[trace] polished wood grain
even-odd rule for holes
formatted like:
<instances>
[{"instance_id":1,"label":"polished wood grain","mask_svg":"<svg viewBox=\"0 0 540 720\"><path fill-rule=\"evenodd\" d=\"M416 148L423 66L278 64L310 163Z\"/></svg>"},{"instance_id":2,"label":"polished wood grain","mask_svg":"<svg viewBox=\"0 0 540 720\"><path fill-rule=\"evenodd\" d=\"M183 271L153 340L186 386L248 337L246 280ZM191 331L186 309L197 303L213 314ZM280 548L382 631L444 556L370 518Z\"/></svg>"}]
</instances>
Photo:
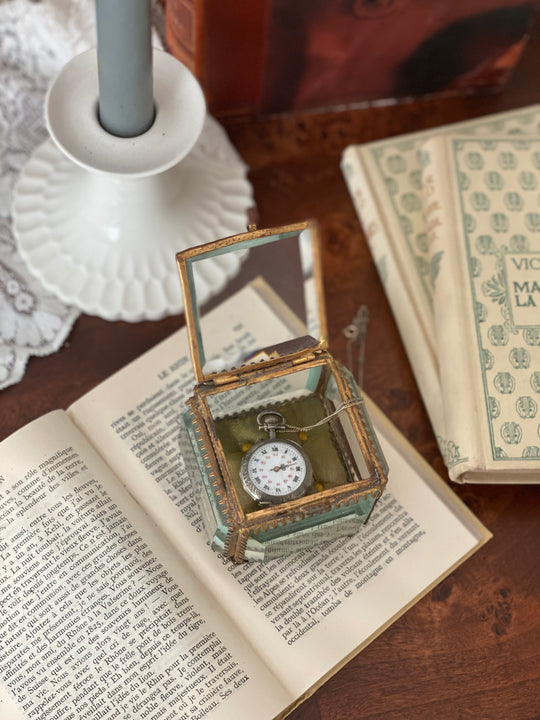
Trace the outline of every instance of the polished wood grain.
<instances>
[{"instance_id":1,"label":"polished wood grain","mask_svg":"<svg viewBox=\"0 0 540 720\"><path fill-rule=\"evenodd\" d=\"M291 720L529 720L540 717L540 489L516 485L452 487L494 534L493 540L408 612L292 713ZM345 340L342 330L363 302L370 307L370 320L366 352L365 389L435 469L445 477L445 469L401 343L400 338L339 169L340 154L347 145L452 122L540 101L540 29L536 26L526 52L506 89L500 93L419 101L396 106L308 114L228 124L229 137L248 164L258 206L260 227L316 218L322 227L326 298L330 329L330 350L345 361ZM49 410L67 405L179 327L184 320L173 316L158 322L114 323L82 315L61 350L50 357L31 359L22 382L0 393L0 438Z\"/></svg>"}]
</instances>

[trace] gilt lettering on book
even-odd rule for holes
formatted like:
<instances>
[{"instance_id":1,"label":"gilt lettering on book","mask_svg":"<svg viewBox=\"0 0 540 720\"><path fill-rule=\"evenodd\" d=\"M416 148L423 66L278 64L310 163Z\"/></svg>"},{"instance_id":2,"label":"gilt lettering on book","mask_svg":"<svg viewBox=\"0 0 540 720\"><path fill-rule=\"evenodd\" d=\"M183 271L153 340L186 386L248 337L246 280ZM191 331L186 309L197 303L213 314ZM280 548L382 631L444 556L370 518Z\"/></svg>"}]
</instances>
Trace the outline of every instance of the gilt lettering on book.
<instances>
[{"instance_id":1,"label":"gilt lettering on book","mask_svg":"<svg viewBox=\"0 0 540 720\"><path fill-rule=\"evenodd\" d=\"M433 313L433 279L438 270L438 259L433 257L430 251L428 237L433 219L426 216L422 183L421 146L429 138L458 131L464 135L507 134L533 135L540 131L540 106L533 106L486 117L346 148L342 161L343 172L400 333L435 433L440 442L445 439L444 417L441 411L439 365L435 323Z\"/></svg>"},{"instance_id":2,"label":"gilt lettering on book","mask_svg":"<svg viewBox=\"0 0 540 720\"><path fill-rule=\"evenodd\" d=\"M372 404L369 409L391 470L389 486L365 530L354 537L265 563L235 566L210 549L175 437L185 402L193 387L186 332L181 330L77 401L67 412L55 411L30 424L0 443L0 716L5 720L26 718L176 720L251 720L256 706L259 720L279 718L358 651L489 538L487 532ZM240 347L264 339L265 326L282 321L249 286L204 318L218 338L233 317L235 335L221 338Z\"/></svg>"},{"instance_id":3,"label":"gilt lettering on book","mask_svg":"<svg viewBox=\"0 0 540 720\"><path fill-rule=\"evenodd\" d=\"M440 269L434 283L434 313L436 320L442 391L447 437L447 463L452 477L459 480L540 482L540 447L538 406L540 399L540 209L537 201L540 184L540 137L501 138L486 136L477 139L448 136L430 140L423 145L425 189L432 224L429 236L430 253Z\"/></svg>"}]
</instances>

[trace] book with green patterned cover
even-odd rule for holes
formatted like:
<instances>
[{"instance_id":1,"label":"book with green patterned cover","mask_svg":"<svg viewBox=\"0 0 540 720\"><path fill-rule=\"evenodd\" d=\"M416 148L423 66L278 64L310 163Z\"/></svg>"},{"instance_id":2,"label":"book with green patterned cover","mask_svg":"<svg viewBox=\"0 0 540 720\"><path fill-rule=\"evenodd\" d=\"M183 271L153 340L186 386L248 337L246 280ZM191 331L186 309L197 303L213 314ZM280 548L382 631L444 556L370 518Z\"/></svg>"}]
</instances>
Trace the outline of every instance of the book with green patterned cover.
<instances>
[{"instance_id":1,"label":"book with green patterned cover","mask_svg":"<svg viewBox=\"0 0 540 720\"><path fill-rule=\"evenodd\" d=\"M342 158L342 170L397 324L420 391L443 455L446 459L452 457L452 448L448 451L444 412L441 400L441 387L433 305L433 283L438 271L438 255L430 251L428 238L434 218L426 217L420 149L431 138L457 132L468 136L499 135L520 136L540 133L540 104L481 118L346 148Z\"/></svg>"},{"instance_id":2,"label":"book with green patterned cover","mask_svg":"<svg viewBox=\"0 0 540 720\"><path fill-rule=\"evenodd\" d=\"M447 135L428 140L421 148L424 205L429 226L428 241L431 262L435 261L439 270L433 282L433 304L446 436L445 440L446 460L451 479L462 482L540 482L540 297L540 136L474 137Z\"/></svg>"}]
</instances>

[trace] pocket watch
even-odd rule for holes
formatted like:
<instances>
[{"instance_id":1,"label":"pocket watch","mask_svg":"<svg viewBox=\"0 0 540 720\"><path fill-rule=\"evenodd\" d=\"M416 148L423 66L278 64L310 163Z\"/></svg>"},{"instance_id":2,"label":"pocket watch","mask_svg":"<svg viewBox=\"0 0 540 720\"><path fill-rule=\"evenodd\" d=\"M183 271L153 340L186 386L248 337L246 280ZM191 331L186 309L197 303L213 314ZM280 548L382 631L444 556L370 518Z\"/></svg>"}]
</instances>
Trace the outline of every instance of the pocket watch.
<instances>
[{"instance_id":1,"label":"pocket watch","mask_svg":"<svg viewBox=\"0 0 540 720\"><path fill-rule=\"evenodd\" d=\"M312 468L308 457L298 443L290 440L277 439L276 434L278 430L284 430L288 427L282 414L273 410L260 412L257 418L258 427L268 432L269 437L254 444L242 459L240 470L241 481L246 492L261 505L275 505L302 497L311 489L313 482Z\"/></svg>"}]
</instances>

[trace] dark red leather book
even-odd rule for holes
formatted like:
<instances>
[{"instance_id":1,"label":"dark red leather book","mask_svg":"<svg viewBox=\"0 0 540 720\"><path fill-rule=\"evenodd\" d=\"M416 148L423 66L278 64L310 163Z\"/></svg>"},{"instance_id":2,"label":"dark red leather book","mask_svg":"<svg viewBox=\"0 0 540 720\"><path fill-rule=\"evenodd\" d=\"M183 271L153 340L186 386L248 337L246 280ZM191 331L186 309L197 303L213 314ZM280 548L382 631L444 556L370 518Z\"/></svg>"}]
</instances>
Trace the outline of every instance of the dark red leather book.
<instances>
[{"instance_id":1,"label":"dark red leather book","mask_svg":"<svg viewBox=\"0 0 540 720\"><path fill-rule=\"evenodd\" d=\"M170 51L191 68L201 82L213 114L271 114L294 110L334 108L342 104L389 102L435 94L476 91L481 88L498 88L504 83L521 55L534 15L534 2L525 0L392 0L265 0L242 2L235 0L166 0L166 39Z\"/></svg>"}]
</instances>

